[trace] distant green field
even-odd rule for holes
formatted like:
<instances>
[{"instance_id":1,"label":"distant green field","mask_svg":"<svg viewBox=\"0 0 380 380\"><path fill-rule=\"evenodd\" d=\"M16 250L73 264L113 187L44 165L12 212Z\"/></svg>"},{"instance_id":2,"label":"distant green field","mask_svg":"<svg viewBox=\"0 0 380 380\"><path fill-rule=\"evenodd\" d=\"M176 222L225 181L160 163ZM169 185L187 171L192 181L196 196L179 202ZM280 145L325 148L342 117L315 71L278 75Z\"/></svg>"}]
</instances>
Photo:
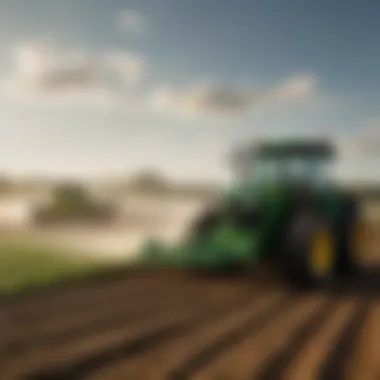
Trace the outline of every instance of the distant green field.
<instances>
[{"instance_id":1,"label":"distant green field","mask_svg":"<svg viewBox=\"0 0 380 380\"><path fill-rule=\"evenodd\" d=\"M38 287L44 287L56 283L98 273L112 269L111 265L94 261L86 260L79 260L71 253L61 252L57 250L11 244L0 246L0 293L13 293Z\"/></svg>"}]
</instances>

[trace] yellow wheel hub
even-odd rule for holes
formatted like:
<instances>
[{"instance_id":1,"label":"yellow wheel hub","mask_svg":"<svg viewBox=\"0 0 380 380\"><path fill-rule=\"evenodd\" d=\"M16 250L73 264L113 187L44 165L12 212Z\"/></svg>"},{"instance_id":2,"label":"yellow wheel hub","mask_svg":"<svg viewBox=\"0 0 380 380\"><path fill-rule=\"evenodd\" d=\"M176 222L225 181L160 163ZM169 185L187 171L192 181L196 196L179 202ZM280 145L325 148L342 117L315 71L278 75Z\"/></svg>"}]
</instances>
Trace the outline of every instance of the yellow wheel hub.
<instances>
[{"instance_id":1,"label":"yellow wheel hub","mask_svg":"<svg viewBox=\"0 0 380 380\"><path fill-rule=\"evenodd\" d=\"M333 239L329 230L322 230L316 234L312 247L311 256L311 263L312 271L319 275L326 275L332 272L334 262L334 248Z\"/></svg>"}]
</instances>

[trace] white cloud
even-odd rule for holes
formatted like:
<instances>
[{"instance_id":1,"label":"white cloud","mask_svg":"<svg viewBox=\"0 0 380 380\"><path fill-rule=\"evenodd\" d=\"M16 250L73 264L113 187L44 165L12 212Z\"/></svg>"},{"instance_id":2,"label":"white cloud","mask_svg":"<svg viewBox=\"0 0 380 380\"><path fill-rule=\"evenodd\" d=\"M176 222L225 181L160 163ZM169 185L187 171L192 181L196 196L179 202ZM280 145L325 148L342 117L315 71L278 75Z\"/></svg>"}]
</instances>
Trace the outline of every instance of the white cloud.
<instances>
[{"instance_id":1,"label":"white cloud","mask_svg":"<svg viewBox=\"0 0 380 380\"><path fill-rule=\"evenodd\" d=\"M15 46L12 50L13 67L9 75L0 82L0 89L2 94L17 100L30 101L56 102L64 100L66 102L85 102L110 105L114 102L121 101L119 98L123 96L123 91L127 91L129 86L137 84L144 73L145 65L144 60L129 52L117 51L106 52L98 56L92 56L84 51L64 49L53 44L39 41L35 42L31 41ZM110 77L117 76L113 82Z\"/></svg>"},{"instance_id":2,"label":"white cloud","mask_svg":"<svg viewBox=\"0 0 380 380\"><path fill-rule=\"evenodd\" d=\"M16 72L19 78L37 90L51 90L77 86L82 87L89 86L100 80L100 71L95 62L85 52L79 51L67 51L61 50L54 46L41 43L42 42L31 42L15 47L13 51L13 56Z\"/></svg>"},{"instance_id":3,"label":"white cloud","mask_svg":"<svg viewBox=\"0 0 380 380\"><path fill-rule=\"evenodd\" d=\"M293 100L302 100L308 98L317 92L318 78L314 75L303 74L288 78L284 81L282 85L268 92L268 99Z\"/></svg>"},{"instance_id":4,"label":"white cloud","mask_svg":"<svg viewBox=\"0 0 380 380\"><path fill-rule=\"evenodd\" d=\"M148 97L148 103L153 109L163 112L171 112L184 115L224 115L235 114L249 111L259 106L269 103L281 101L298 101L306 99L314 95L317 91L317 79L315 76L302 75L289 78L282 84L270 90L264 91L246 90L218 87L208 84L199 84L180 89L170 86L163 86L153 91Z\"/></svg>"},{"instance_id":5,"label":"white cloud","mask_svg":"<svg viewBox=\"0 0 380 380\"><path fill-rule=\"evenodd\" d=\"M150 110L173 113L185 116L219 116L238 115L268 104L271 106L277 102L300 101L310 98L318 92L316 77L311 75L300 75L288 78L272 89L264 90L233 88L205 83L200 83L181 88L173 86L165 86L151 90L139 97L136 91L146 72L146 63L143 58L131 52L118 49L111 49L95 56L80 50L70 50L46 41L31 41L15 46L12 51L13 66L11 71L0 83L0 90L2 94L16 100L51 103L63 102L73 104L86 102L90 104L122 105L126 107L130 104L142 106L147 105Z\"/></svg>"},{"instance_id":6,"label":"white cloud","mask_svg":"<svg viewBox=\"0 0 380 380\"><path fill-rule=\"evenodd\" d=\"M127 85L135 85L140 82L143 78L146 71L146 65L144 59L135 54L119 50L115 50L106 54L104 61L107 67L112 70L121 77L122 81Z\"/></svg>"},{"instance_id":7,"label":"white cloud","mask_svg":"<svg viewBox=\"0 0 380 380\"><path fill-rule=\"evenodd\" d=\"M253 102L254 95L248 92L238 91L227 89L217 88L210 85L200 84L185 89L179 90L169 87L162 87L152 92L148 100L150 105L155 109L159 111L173 111L178 113L190 115L205 114L212 114L231 113L243 111Z\"/></svg>"},{"instance_id":8,"label":"white cloud","mask_svg":"<svg viewBox=\"0 0 380 380\"><path fill-rule=\"evenodd\" d=\"M17 46L12 50L13 69L9 76L3 80L1 87L3 91L9 95L24 97L51 95L60 95L70 93L91 93L104 87L101 70L94 61L82 51L67 51L60 49L53 45L40 42L28 42Z\"/></svg>"},{"instance_id":9,"label":"white cloud","mask_svg":"<svg viewBox=\"0 0 380 380\"><path fill-rule=\"evenodd\" d=\"M353 132L340 136L339 140L339 148L343 156L352 158L356 157L371 156L380 156L380 119L378 120L374 119L364 124L358 128Z\"/></svg>"},{"instance_id":10,"label":"white cloud","mask_svg":"<svg viewBox=\"0 0 380 380\"><path fill-rule=\"evenodd\" d=\"M118 15L118 25L121 29L129 32L138 33L142 33L146 28L146 21L142 15L138 12L135 10L130 9L127 9L120 11Z\"/></svg>"}]
</instances>

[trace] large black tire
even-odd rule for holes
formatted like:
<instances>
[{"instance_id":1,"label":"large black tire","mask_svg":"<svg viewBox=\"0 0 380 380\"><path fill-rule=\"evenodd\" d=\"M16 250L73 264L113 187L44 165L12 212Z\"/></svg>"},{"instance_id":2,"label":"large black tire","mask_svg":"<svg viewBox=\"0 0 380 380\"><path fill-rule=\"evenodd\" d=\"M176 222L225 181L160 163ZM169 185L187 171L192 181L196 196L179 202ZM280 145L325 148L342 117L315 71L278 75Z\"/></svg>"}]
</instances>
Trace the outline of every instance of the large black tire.
<instances>
[{"instance_id":1,"label":"large black tire","mask_svg":"<svg viewBox=\"0 0 380 380\"><path fill-rule=\"evenodd\" d=\"M360 245L362 242L356 240L358 237L359 229L362 228L362 222L360 212L359 201L354 197L348 197L344 202L339 214L337 221L338 253L337 271L340 276L353 276L359 274L361 270L361 253L362 247Z\"/></svg>"},{"instance_id":2,"label":"large black tire","mask_svg":"<svg viewBox=\"0 0 380 380\"><path fill-rule=\"evenodd\" d=\"M286 231L283 251L280 260L280 265L283 272L290 284L303 289L326 288L336 280L336 235L333 221L313 208L306 208L295 213L290 222ZM326 261L324 266L318 265L316 249L316 243L323 237L327 242L325 255Z\"/></svg>"}]
</instances>

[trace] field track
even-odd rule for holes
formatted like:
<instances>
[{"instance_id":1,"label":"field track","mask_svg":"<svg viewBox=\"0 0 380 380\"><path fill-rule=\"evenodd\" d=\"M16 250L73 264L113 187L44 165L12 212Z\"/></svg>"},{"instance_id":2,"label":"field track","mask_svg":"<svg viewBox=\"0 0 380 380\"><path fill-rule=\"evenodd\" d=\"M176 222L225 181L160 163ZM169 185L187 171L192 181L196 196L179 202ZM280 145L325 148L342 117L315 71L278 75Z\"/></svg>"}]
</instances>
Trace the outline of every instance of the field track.
<instances>
[{"instance_id":1,"label":"field track","mask_svg":"<svg viewBox=\"0 0 380 380\"><path fill-rule=\"evenodd\" d=\"M0 304L0 379L57 380L63 379L170 380L227 380L254 379L265 380L286 379L293 380L326 379L375 380L380 378L380 275L377 280L374 274L348 283L330 291L307 294L293 291L274 279L266 279L255 276L236 278L202 279L176 272L170 272L119 278L98 284L91 283Z\"/></svg>"}]
</instances>

